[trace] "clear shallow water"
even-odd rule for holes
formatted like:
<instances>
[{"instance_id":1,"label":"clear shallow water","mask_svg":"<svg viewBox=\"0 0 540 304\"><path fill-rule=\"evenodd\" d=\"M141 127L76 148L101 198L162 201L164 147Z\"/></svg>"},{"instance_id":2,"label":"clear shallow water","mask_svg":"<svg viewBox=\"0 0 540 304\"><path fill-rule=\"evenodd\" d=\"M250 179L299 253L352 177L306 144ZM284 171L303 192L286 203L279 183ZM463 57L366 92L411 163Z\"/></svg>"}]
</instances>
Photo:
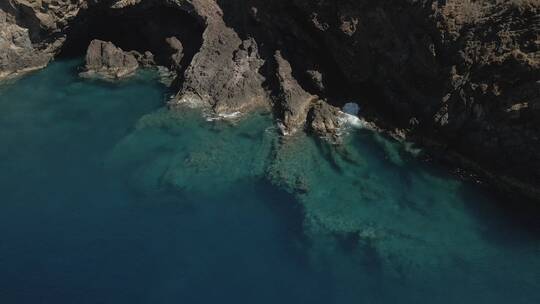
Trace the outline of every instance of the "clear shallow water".
<instances>
[{"instance_id":1,"label":"clear shallow water","mask_svg":"<svg viewBox=\"0 0 540 304\"><path fill-rule=\"evenodd\" d=\"M208 121L193 109L172 112L161 109L167 93L149 73L118 84L78 79L76 73L77 61L56 62L47 69L0 88L0 303L540 303L540 232L537 215L514 208L502 208L500 203L473 187L412 159L402 146L367 131L352 131L339 148L302 135L285 141L279 139L268 115L255 114L235 123ZM501 202L509 207L520 202Z\"/></svg>"}]
</instances>

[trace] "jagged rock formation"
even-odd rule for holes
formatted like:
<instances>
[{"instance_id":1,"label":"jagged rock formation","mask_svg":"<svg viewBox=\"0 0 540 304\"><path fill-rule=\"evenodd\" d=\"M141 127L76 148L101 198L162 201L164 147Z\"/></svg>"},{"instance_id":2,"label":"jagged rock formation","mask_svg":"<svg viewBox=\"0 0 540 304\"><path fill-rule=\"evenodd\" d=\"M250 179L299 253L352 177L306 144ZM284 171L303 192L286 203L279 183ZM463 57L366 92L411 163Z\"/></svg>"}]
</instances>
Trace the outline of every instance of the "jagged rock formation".
<instances>
[{"instance_id":1,"label":"jagged rock formation","mask_svg":"<svg viewBox=\"0 0 540 304\"><path fill-rule=\"evenodd\" d=\"M317 134L332 132L336 110L322 101L338 107L351 100L359 101L368 114L386 128L397 128L408 137L423 144L452 162L472 168L498 184L540 199L540 75L540 3L536 0L444 0L405 0L401 1L379 0L122 0L6 0L0 2L0 78L43 66L62 51L74 50L96 38L112 42L126 51L151 52L154 58L146 63L168 66L177 73L177 94L172 104L187 102L206 107L219 115L269 106L283 125L284 134L300 130L305 126Z\"/></svg>"},{"instance_id":2,"label":"jagged rock formation","mask_svg":"<svg viewBox=\"0 0 540 304\"><path fill-rule=\"evenodd\" d=\"M307 119L308 125L309 130L320 136L329 136L336 140L339 134L338 133L341 127L340 117L342 114L339 109L335 107L330 105L326 102L320 100L313 104L309 111Z\"/></svg>"},{"instance_id":3,"label":"jagged rock formation","mask_svg":"<svg viewBox=\"0 0 540 304\"><path fill-rule=\"evenodd\" d=\"M182 65L181 63L184 55L183 52L183 46L181 42L177 38L173 36L166 39L166 41L168 48L167 52L170 59L169 68L172 70L177 71L181 71Z\"/></svg>"},{"instance_id":4,"label":"jagged rock formation","mask_svg":"<svg viewBox=\"0 0 540 304\"><path fill-rule=\"evenodd\" d=\"M281 52L277 51L275 55L275 59L277 63L277 77L280 85L279 98L276 100L280 103L278 109L279 109L278 116L281 121L281 125L280 126L283 134L292 134L303 127L307 119L307 115L311 105L317 98L317 96L311 95L303 89L292 75L292 68L289 62L282 57Z\"/></svg>"},{"instance_id":5,"label":"jagged rock formation","mask_svg":"<svg viewBox=\"0 0 540 304\"><path fill-rule=\"evenodd\" d=\"M58 1L50 0L31 1L23 0L6 0L0 2L0 79L15 76L25 72L41 68L47 65L55 56L66 39L62 32L70 22L87 4L85 0L70 1L62 0Z\"/></svg>"},{"instance_id":6,"label":"jagged rock formation","mask_svg":"<svg viewBox=\"0 0 540 304\"><path fill-rule=\"evenodd\" d=\"M23 72L41 68L47 64L51 57L46 54L35 52L29 37L28 29L23 28L13 22L10 15L9 20L6 13L0 10L0 79Z\"/></svg>"},{"instance_id":7,"label":"jagged rock formation","mask_svg":"<svg viewBox=\"0 0 540 304\"><path fill-rule=\"evenodd\" d=\"M113 43L99 40L96 39L91 41L86 54L86 60L85 71L80 75L86 77L95 77L93 76L109 79L118 79L133 75L139 67L139 64L136 57L132 54L124 51L120 48L116 47Z\"/></svg>"},{"instance_id":8,"label":"jagged rock formation","mask_svg":"<svg viewBox=\"0 0 540 304\"><path fill-rule=\"evenodd\" d=\"M223 19L223 13L220 7L214 1L194 0L193 5L196 12L204 21L206 29L203 34L203 41L200 49L185 72L183 85L174 102L181 103L188 103L211 107L217 114L224 114L250 110L257 107L268 105L268 98L262 84L265 79L258 71L264 63L259 56L257 43L252 39L242 40L234 30L226 25Z\"/></svg>"}]
</instances>

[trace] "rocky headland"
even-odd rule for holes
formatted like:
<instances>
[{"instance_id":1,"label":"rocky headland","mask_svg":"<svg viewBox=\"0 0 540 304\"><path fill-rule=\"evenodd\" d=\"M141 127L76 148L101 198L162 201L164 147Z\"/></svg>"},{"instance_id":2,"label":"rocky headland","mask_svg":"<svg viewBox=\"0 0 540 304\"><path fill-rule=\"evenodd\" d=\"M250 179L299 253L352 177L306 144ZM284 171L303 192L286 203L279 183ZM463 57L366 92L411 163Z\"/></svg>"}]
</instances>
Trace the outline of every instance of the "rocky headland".
<instances>
[{"instance_id":1,"label":"rocky headland","mask_svg":"<svg viewBox=\"0 0 540 304\"><path fill-rule=\"evenodd\" d=\"M457 167L464 167L509 193L520 193L540 201L540 2L536 0L444 0L316 0L1 0L0 5L0 78L7 78L44 67L54 58L73 55L87 57L84 74L116 79L131 75L140 67L159 66L167 68L175 78L171 85L177 93L170 102L171 108L184 103L206 108L219 116L265 108L273 112L282 133L288 135L307 130L322 136L334 135L339 126L339 108L351 100L362 105L362 114L382 128L427 148L431 157Z\"/></svg>"}]
</instances>

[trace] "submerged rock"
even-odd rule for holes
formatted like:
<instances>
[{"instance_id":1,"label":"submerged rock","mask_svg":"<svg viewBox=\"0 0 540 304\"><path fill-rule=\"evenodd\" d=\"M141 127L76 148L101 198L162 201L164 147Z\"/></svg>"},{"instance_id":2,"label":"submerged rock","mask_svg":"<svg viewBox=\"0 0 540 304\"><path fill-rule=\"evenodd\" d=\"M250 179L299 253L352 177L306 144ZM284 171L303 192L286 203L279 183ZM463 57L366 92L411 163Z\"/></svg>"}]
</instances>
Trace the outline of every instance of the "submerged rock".
<instances>
[{"instance_id":1,"label":"submerged rock","mask_svg":"<svg viewBox=\"0 0 540 304\"><path fill-rule=\"evenodd\" d=\"M87 53L85 58L86 62L85 67L85 71L81 73L81 76L86 77L100 77L108 79L117 79L127 77L133 75L139 67L139 64L136 57L131 53L123 51L121 48L115 46L113 43L99 40L92 40L88 48Z\"/></svg>"}]
</instances>

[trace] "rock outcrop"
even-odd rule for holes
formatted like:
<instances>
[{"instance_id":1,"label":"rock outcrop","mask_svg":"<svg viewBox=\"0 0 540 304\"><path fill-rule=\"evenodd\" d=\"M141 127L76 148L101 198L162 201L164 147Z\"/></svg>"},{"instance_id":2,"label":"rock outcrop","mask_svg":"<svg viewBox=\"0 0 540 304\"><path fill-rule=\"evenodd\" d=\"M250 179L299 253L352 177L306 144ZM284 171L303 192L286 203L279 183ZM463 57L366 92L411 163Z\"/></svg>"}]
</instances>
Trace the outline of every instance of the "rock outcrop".
<instances>
[{"instance_id":1,"label":"rock outcrop","mask_svg":"<svg viewBox=\"0 0 540 304\"><path fill-rule=\"evenodd\" d=\"M128 51L143 65L159 64L174 70L178 77L174 84L178 92L171 104L190 102L220 114L249 111L262 107L271 107L283 126L283 133L290 134L307 127L318 134L333 132L336 109L320 100L328 100L337 108L350 100L361 101L364 111L386 127L398 129L410 139L422 144L451 162L471 168L498 184L540 199L540 74L540 3L536 0L497 1L493 0L421 0L392 1L388 0L238 0L234 1L214 0L0 0L0 78L44 66L62 50L98 38L109 41ZM150 50L154 57L141 55Z\"/></svg>"},{"instance_id":2,"label":"rock outcrop","mask_svg":"<svg viewBox=\"0 0 540 304\"><path fill-rule=\"evenodd\" d=\"M184 55L183 50L183 46L181 42L175 37L174 36L166 38L166 41L167 47L165 51L170 59L169 66L170 69L174 71L181 71L182 67L181 63Z\"/></svg>"},{"instance_id":3,"label":"rock outcrop","mask_svg":"<svg viewBox=\"0 0 540 304\"><path fill-rule=\"evenodd\" d=\"M87 6L87 0L42 0L38 1L16 0L2 0L0 4L0 79L45 67L57 54L65 40L63 32L80 10Z\"/></svg>"},{"instance_id":4,"label":"rock outcrop","mask_svg":"<svg viewBox=\"0 0 540 304\"><path fill-rule=\"evenodd\" d=\"M202 46L191 62L184 74L184 81L181 89L173 103L189 103L211 108L218 114L225 114L248 111L258 107L264 107L269 105L269 100L263 86L265 78L258 72L265 62L259 57L257 41L250 39L242 40L232 28L228 27L223 19L223 13L219 5L215 1L199 0L193 0L193 6L198 15L202 17L206 26L203 36Z\"/></svg>"},{"instance_id":5,"label":"rock outcrop","mask_svg":"<svg viewBox=\"0 0 540 304\"><path fill-rule=\"evenodd\" d=\"M133 75L139 67L139 64L136 57L131 53L125 52L120 48L115 46L113 43L99 40L92 40L88 48L85 59L86 58L85 71L81 73L81 76L86 77L98 77L108 79L119 79Z\"/></svg>"},{"instance_id":6,"label":"rock outcrop","mask_svg":"<svg viewBox=\"0 0 540 304\"><path fill-rule=\"evenodd\" d=\"M338 140L340 130L342 126L340 119L342 115L341 111L337 108L321 100L319 100L313 104L309 111L307 119L308 125L308 129L318 135L324 137L329 137L334 140Z\"/></svg>"},{"instance_id":7,"label":"rock outcrop","mask_svg":"<svg viewBox=\"0 0 540 304\"><path fill-rule=\"evenodd\" d=\"M312 103L316 101L318 97L306 92L292 75L292 68L289 62L283 58L281 52L277 51L274 57L277 63L277 77L279 84L279 92L276 109L277 115L280 120L280 128L283 134L287 135L292 134L303 128L307 120L307 115Z\"/></svg>"},{"instance_id":8,"label":"rock outcrop","mask_svg":"<svg viewBox=\"0 0 540 304\"><path fill-rule=\"evenodd\" d=\"M40 52L36 52L32 45L29 35L29 30L16 24L13 19L0 9L0 79L5 78L29 71L41 68L47 65L52 56Z\"/></svg>"}]
</instances>

